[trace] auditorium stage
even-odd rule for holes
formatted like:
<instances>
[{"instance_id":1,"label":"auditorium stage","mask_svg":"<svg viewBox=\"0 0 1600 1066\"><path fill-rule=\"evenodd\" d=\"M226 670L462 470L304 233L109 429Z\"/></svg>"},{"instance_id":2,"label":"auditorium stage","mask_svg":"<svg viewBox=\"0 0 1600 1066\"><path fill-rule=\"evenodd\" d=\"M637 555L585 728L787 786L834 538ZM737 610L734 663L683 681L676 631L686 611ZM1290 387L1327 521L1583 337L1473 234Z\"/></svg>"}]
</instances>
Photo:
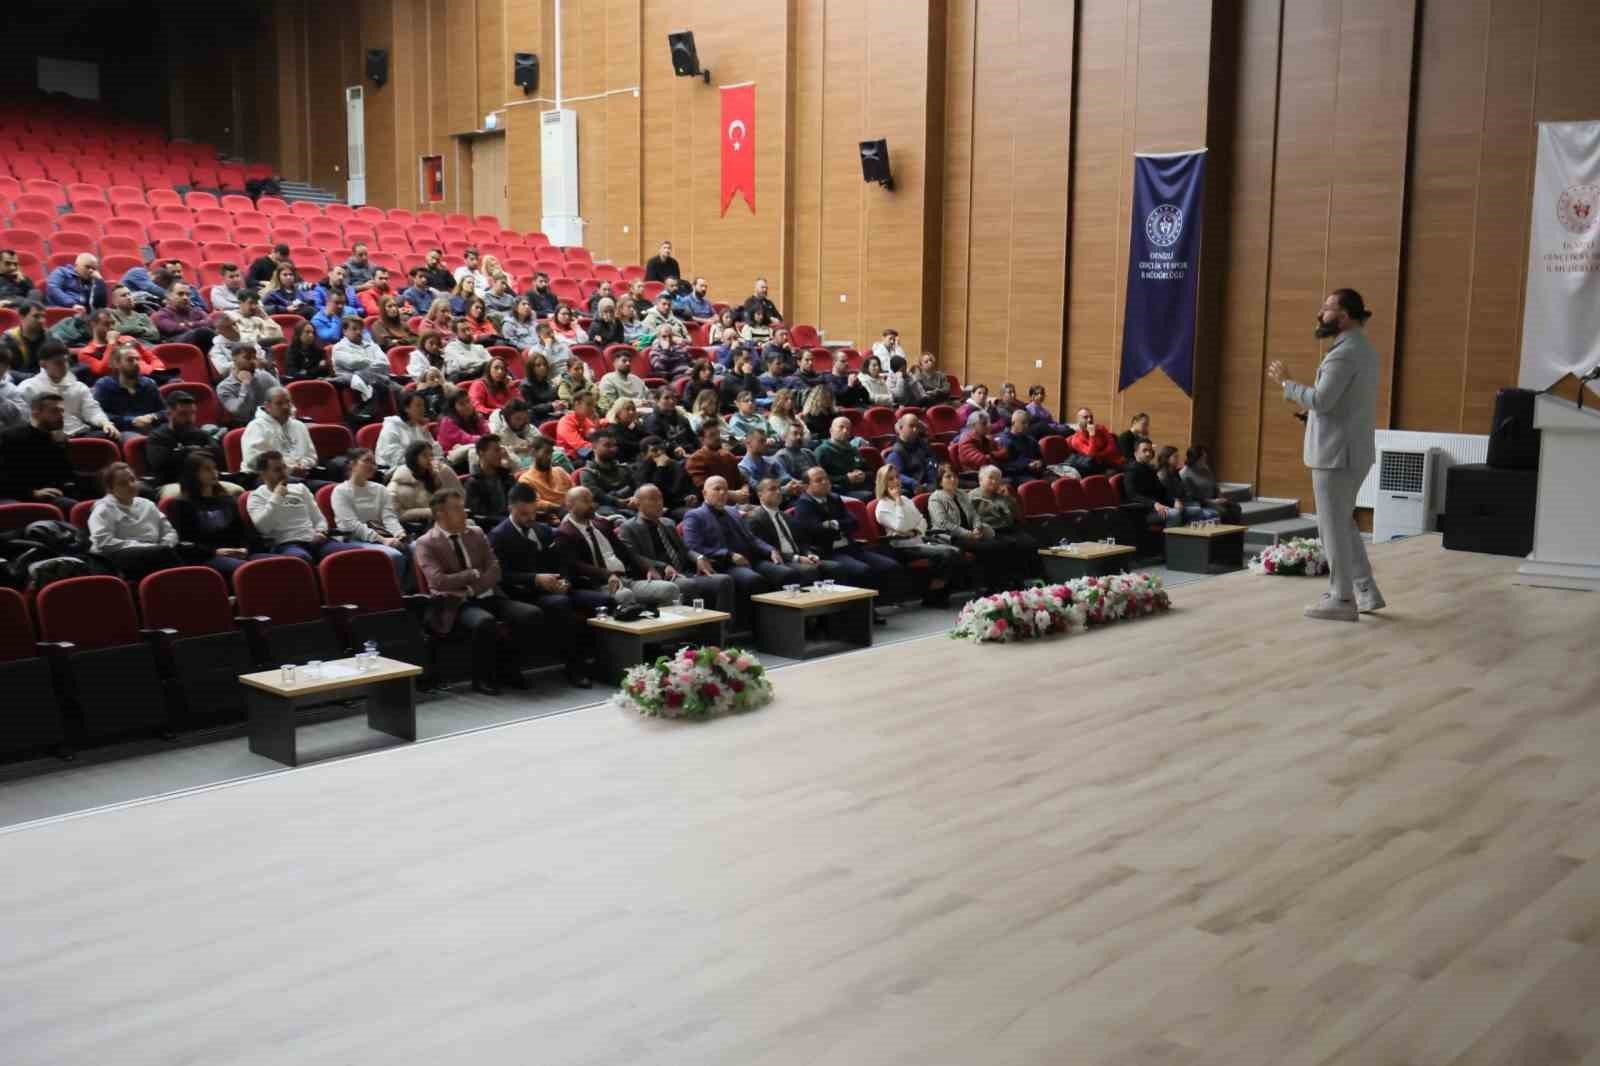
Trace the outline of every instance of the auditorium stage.
<instances>
[{"instance_id":1,"label":"auditorium stage","mask_svg":"<svg viewBox=\"0 0 1600 1066\"><path fill-rule=\"evenodd\" d=\"M655 723L608 706L307 768L229 787L27 827L0 836L0 1044L6 1064L634 1064L1229 1064L1600 1063L1600 658L1600 596L1513 586L1516 559L1448 553L1426 536L1373 549L1390 610L1353 626L1300 619L1321 581L1233 575L1176 589L1173 614L1032 646L977 647L933 637L783 670L770 708L707 724Z\"/></svg>"}]
</instances>

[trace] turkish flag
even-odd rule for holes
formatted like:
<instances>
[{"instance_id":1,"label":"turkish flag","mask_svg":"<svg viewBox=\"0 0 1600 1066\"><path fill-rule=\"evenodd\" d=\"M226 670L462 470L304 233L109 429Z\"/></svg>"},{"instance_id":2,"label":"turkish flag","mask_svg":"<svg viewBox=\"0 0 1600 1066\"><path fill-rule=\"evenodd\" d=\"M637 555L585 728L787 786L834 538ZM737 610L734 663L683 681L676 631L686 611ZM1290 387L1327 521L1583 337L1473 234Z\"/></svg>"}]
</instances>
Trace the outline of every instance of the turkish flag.
<instances>
[{"instance_id":1,"label":"turkish flag","mask_svg":"<svg viewBox=\"0 0 1600 1066\"><path fill-rule=\"evenodd\" d=\"M736 192L742 192L753 214L755 191L755 83L721 87L721 212L724 216Z\"/></svg>"}]
</instances>

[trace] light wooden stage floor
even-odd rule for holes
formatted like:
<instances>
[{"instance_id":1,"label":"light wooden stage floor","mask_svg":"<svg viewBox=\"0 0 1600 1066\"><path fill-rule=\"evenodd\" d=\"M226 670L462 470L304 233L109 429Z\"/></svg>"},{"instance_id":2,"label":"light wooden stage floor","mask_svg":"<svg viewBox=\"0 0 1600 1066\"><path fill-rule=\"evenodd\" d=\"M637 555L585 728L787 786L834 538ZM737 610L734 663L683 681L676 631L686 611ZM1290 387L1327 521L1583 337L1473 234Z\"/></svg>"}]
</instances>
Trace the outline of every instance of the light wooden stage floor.
<instances>
[{"instance_id":1,"label":"light wooden stage floor","mask_svg":"<svg viewBox=\"0 0 1600 1066\"><path fill-rule=\"evenodd\" d=\"M1390 611L1352 626L1299 618L1321 581L1234 575L1176 590L1173 615L1037 645L989 648L932 639L794 667L778 674L779 701L752 716L694 725L646 721L606 707L279 775L241 785L0 834L0 1061L22 1064L735 1064L1228 1064L1600 1064L1600 596L1512 586L1513 559L1445 553L1431 536L1374 550Z\"/></svg>"}]
</instances>

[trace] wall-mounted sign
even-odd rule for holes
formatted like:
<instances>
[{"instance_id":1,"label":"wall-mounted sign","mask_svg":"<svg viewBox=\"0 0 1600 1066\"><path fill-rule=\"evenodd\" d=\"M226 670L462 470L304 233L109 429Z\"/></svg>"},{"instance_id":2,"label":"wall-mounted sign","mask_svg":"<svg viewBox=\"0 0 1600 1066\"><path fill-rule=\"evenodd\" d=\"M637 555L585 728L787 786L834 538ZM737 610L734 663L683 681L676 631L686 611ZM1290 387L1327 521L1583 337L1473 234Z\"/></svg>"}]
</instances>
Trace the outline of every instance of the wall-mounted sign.
<instances>
[{"instance_id":1,"label":"wall-mounted sign","mask_svg":"<svg viewBox=\"0 0 1600 1066\"><path fill-rule=\"evenodd\" d=\"M422 155L420 159L420 199L421 203L434 204L444 202L445 196L443 165L442 155Z\"/></svg>"}]
</instances>

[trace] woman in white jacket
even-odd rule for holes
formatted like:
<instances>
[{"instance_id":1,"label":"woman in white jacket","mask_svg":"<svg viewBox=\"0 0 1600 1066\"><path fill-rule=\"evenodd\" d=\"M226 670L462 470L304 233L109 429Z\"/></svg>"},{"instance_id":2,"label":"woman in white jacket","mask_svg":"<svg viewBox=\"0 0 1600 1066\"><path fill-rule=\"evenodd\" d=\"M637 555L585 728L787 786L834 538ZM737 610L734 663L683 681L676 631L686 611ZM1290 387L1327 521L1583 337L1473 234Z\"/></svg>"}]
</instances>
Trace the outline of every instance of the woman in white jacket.
<instances>
[{"instance_id":1,"label":"woman in white jacket","mask_svg":"<svg viewBox=\"0 0 1600 1066\"><path fill-rule=\"evenodd\" d=\"M874 516L891 551L904 564L923 558L930 563L930 577L924 599L926 606L944 606L948 604L950 580L964 567L962 550L950 544L930 542L927 538L929 527L926 519L914 502L903 495L898 469L886 463L878 469L875 486Z\"/></svg>"},{"instance_id":2,"label":"woman in white jacket","mask_svg":"<svg viewBox=\"0 0 1600 1066\"><path fill-rule=\"evenodd\" d=\"M356 448L349 453L349 478L335 487L331 495L334 526L340 538L381 551L391 559L402 592L408 591L411 569L409 538L399 519L391 498L383 485L374 480L378 472L378 465L372 449Z\"/></svg>"},{"instance_id":3,"label":"woman in white jacket","mask_svg":"<svg viewBox=\"0 0 1600 1066\"><path fill-rule=\"evenodd\" d=\"M406 390L401 397L399 414L385 417L375 448L377 465L384 470L392 470L404 464L405 451L412 443L425 442L431 446L436 460L444 460L443 451L429 429L426 398L413 390Z\"/></svg>"},{"instance_id":4,"label":"woman in white jacket","mask_svg":"<svg viewBox=\"0 0 1600 1066\"><path fill-rule=\"evenodd\" d=\"M95 502L88 521L91 551L107 560L126 580L137 580L156 571L184 565L177 552L178 534L153 501L138 496L136 475L127 463L117 462L107 467L102 476L106 495Z\"/></svg>"}]
</instances>

